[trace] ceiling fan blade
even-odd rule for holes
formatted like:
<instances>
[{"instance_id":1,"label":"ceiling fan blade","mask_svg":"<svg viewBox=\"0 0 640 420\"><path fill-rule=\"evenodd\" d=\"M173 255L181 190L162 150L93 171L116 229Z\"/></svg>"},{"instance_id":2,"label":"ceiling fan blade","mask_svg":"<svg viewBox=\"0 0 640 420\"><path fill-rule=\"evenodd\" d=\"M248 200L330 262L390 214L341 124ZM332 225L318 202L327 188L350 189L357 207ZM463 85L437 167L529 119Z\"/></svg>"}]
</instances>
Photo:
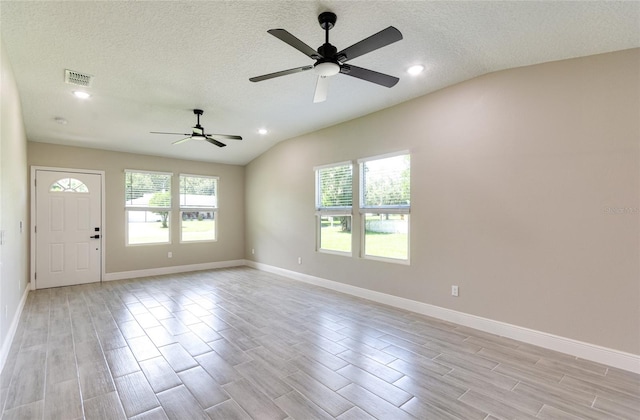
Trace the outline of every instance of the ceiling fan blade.
<instances>
[{"instance_id":1,"label":"ceiling fan blade","mask_svg":"<svg viewBox=\"0 0 640 420\"><path fill-rule=\"evenodd\" d=\"M402 35L399 30L392 26L389 27L337 53L338 57L342 56L346 58L343 59L339 58L342 63L385 46L403 39Z\"/></svg>"},{"instance_id":2,"label":"ceiling fan blade","mask_svg":"<svg viewBox=\"0 0 640 420\"><path fill-rule=\"evenodd\" d=\"M242 140L242 137L240 136L235 135L219 134L205 134L205 136L210 137L217 137L232 140Z\"/></svg>"},{"instance_id":3,"label":"ceiling fan blade","mask_svg":"<svg viewBox=\"0 0 640 420\"><path fill-rule=\"evenodd\" d=\"M318 76L314 96L313 102L316 103L323 102L326 100L328 91L329 83L329 77L325 76Z\"/></svg>"},{"instance_id":4,"label":"ceiling fan blade","mask_svg":"<svg viewBox=\"0 0 640 420\"><path fill-rule=\"evenodd\" d=\"M191 135L190 137L188 137L175 141L172 143L173 145L180 144L187 141L192 139Z\"/></svg>"},{"instance_id":5,"label":"ceiling fan blade","mask_svg":"<svg viewBox=\"0 0 640 420\"><path fill-rule=\"evenodd\" d=\"M206 141L219 147L224 147L227 145L214 139L210 137L205 137L205 139Z\"/></svg>"},{"instance_id":6,"label":"ceiling fan blade","mask_svg":"<svg viewBox=\"0 0 640 420\"><path fill-rule=\"evenodd\" d=\"M163 134L176 135L180 135L189 136L192 134L188 133L178 133L160 132L151 132L149 133L156 134Z\"/></svg>"},{"instance_id":7,"label":"ceiling fan blade","mask_svg":"<svg viewBox=\"0 0 640 420\"><path fill-rule=\"evenodd\" d=\"M283 29L272 29L267 31L267 32L301 52L307 56L315 60L321 58L323 57L315 50L303 42L287 31Z\"/></svg>"},{"instance_id":8,"label":"ceiling fan blade","mask_svg":"<svg viewBox=\"0 0 640 420\"><path fill-rule=\"evenodd\" d=\"M274 78L282 76L296 73L313 69L312 65L308 66L305 66L291 69L277 72L255 77L248 79L253 82L257 82Z\"/></svg>"},{"instance_id":9,"label":"ceiling fan blade","mask_svg":"<svg viewBox=\"0 0 640 420\"><path fill-rule=\"evenodd\" d=\"M394 86L399 82L399 78L367 69L351 65L345 65L340 68L340 73L384 86L389 88Z\"/></svg>"}]
</instances>

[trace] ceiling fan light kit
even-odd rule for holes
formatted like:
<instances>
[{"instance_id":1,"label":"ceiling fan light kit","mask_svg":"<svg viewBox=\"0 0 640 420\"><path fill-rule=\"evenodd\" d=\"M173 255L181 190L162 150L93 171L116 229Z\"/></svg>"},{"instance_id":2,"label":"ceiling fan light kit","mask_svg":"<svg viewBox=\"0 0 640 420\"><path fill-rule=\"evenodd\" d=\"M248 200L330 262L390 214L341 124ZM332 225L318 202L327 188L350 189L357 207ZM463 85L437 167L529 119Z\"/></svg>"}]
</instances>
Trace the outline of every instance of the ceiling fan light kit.
<instances>
[{"instance_id":1,"label":"ceiling fan light kit","mask_svg":"<svg viewBox=\"0 0 640 420\"><path fill-rule=\"evenodd\" d=\"M313 102L321 102L326 100L328 88L328 78L340 73L389 88L394 86L400 80L396 77L355 66L344 64L348 61L398 41L402 39L402 34L395 27L391 26L340 51L329 42L329 31L334 27L338 17L333 12L323 12L318 17L319 26L325 31L325 43L315 50L284 29L272 29L267 32L301 52L317 62L312 66L304 66L250 78L253 83L313 69L318 78Z\"/></svg>"}]
</instances>

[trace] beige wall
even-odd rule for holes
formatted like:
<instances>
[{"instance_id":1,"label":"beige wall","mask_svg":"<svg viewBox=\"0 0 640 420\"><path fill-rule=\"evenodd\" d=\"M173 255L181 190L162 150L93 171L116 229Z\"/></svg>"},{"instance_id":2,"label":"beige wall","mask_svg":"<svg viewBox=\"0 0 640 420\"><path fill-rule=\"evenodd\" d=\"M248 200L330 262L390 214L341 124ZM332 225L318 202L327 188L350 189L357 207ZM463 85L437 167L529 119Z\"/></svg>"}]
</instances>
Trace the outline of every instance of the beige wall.
<instances>
[{"instance_id":1,"label":"beige wall","mask_svg":"<svg viewBox=\"0 0 640 420\"><path fill-rule=\"evenodd\" d=\"M1 41L0 42L0 189L0 228L3 240L0 249L0 347L4 351L0 355L0 369L4 363L5 351L8 347L7 335L14 319L19 315L17 311L28 282L27 259L27 242L28 238L27 217L27 190L26 139L19 95L11 66ZM19 228L22 222L23 228Z\"/></svg>"},{"instance_id":2,"label":"beige wall","mask_svg":"<svg viewBox=\"0 0 640 420\"><path fill-rule=\"evenodd\" d=\"M216 164L164 158L159 157L29 142L28 147L28 165L99 170L105 171L106 197L105 201L106 215L106 226L102 229L105 233L106 273L114 273L138 270L244 259L244 167L234 165ZM179 173L219 176L219 187L218 240L214 242L191 243L179 244L179 214L177 210L171 214L172 244L164 245L125 246L124 169L132 169L170 172L174 174L172 187L175 192L179 186ZM167 257L169 250L174 255L171 259Z\"/></svg>"},{"instance_id":3,"label":"beige wall","mask_svg":"<svg viewBox=\"0 0 640 420\"><path fill-rule=\"evenodd\" d=\"M640 50L636 49L503 71L480 77L374 114L284 142L253 161L246 167L246 257L255 261L332 280L640 355L640 163ZM314 166L407 149L412 154L411 266L406 266L315 252ZM449 296L452 283L460 286L460 297Z\"/></svg>"}]
</instances>

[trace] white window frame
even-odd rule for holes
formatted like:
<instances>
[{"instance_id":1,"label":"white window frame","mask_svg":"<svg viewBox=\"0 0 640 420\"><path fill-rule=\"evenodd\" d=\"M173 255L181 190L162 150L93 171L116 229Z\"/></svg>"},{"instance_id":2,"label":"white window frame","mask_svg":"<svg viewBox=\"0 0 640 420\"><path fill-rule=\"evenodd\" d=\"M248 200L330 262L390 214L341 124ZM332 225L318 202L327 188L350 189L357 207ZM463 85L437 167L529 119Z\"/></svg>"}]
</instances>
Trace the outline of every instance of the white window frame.
<instances>
[{"instance_id":1,"label":"white window frame","mask_svg":"<svg viewBox=\"0 0 640 420\"><path fill-rule=\"evenodd\" d=\"M144 170L126 169L124 171L125 201L125 210L124 214L125 222L125 246L130 247L165 245L170 245L172 242L172 219L171 217L173 201L173 194L172 190L173 176L173 172L164 172ZM127 173L141 173L165 175L169 175L169 190L171 197L172 206L164 207L134 206L127 204L126 195L126 179ZM168 242L154 242L129 244L129 220L128 216L130 211L141 211L155 213L159 211L168 211Z\"/></svg>"},{"instance_id":2,"label":"white window frame","mask_svg":"<svg viewBox=\"0 0 640 420\"><path fill-rule=\"evenodd\" d=\"M360 225L360 258L406 265L410 265L410 261L411 251L410 247L411 239L411 204L401 205L367 206L364 203L365 186L364 171L364 165L366 162L407 155L411 158L411 152L406 150L363 158L357 160L359 173L359 203ZM407 226L407 259L403 259L368 255L366 253L366 214L370 213L381 214L404 214L408 215Z\"/></svg>"},{"instance_id":3,"label":"white window frame","mask_svg":"<svg viewBox=\"0 0 640 420\"><path fill-rule=\"evenodd\" d=\"M347 216L351 217L351 226L353 226L353 181L354 165L352 161L341 162L317 166L313 168L315 176L315 180L316 236L316 252L352 257L354 245L353 234L353 229L351 232L351 243L349 252L327 249L321 247L321 221L322 217L338 217ZM321 169L327 169L342 166L348 166L351 168L352 184L352 206L342 206L322 207L322 202L320 176Z\"/></svg>"},{"instance_id":4,"label":"white window frame","mask_svg":"<svg viewBox=\"0 0 640 420\"><path fill-rule=\"evenodd\" d=\"M210 207L204 206L200 207L182 206L182 194L179 184L178 192L179 198L178 202L179 210L179 220L180 224L179 228L180 234L180 243L188 244L192 244L212 242L218 242L218 232L219 218L218 220L219 207L218 203L219 197L219 183L220 179L218 176L191 174L180 173L178 179L180 185L181 183L181 177L187 177L213 179L215 180L215 207ZM214 221L214 239L200 240L183 240L182 224L183 220L182 215L184 211L189 212L212 212Z\"/></svg>"}]
</instances>

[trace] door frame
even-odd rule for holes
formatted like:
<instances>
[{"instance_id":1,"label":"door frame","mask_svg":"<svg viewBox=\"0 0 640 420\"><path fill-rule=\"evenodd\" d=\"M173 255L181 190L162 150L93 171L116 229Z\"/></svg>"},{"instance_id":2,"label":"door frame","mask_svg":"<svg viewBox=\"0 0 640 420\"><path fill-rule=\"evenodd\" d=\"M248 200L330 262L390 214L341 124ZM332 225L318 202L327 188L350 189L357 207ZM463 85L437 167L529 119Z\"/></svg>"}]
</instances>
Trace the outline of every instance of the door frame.
<instances>
[{"instance_id":1,"label":"door frame","mask_svg":"<svg viewBox=\"0 0 640 420\"><path fill-rule=\"evenodd\" d=\"M36 178L36 171L40 170L43 171L92 174L100 175L101 181L101 189L100 193L101 199L101 211L100 254L100 283L103 282L105 275L105 245L106 229L105 218L106 214L105 203L106 199L105 192L105 171L88 169L67 168L38 166L31 166L30 171L30 222L30 280L31 290L36 290L36 281L35 277L36 267L36 233L35 228L36 220L36 186L35 182Z\"/></svg>"}]
</instances>

